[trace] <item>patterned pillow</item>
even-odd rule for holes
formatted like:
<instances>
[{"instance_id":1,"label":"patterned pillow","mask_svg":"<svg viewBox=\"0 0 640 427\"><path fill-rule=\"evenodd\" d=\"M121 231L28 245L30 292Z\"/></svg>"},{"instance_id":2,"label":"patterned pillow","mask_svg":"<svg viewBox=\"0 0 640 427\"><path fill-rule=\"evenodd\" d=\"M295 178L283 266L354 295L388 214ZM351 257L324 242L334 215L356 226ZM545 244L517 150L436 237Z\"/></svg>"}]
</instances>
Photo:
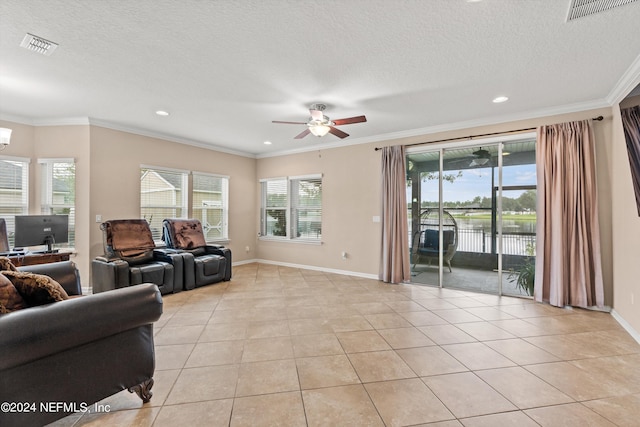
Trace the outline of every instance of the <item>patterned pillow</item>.
<instances>
[{"instance_id":1,"label":"patterned pillow","mask_svg":"<svg viewBox=\"0 0 640 427\"><path fill-rule=\"evenodd\" d=\"M5 270L12 271L17 271L16 267L15 267L9 257L0 257L0 271L7 271Z\"/></svg>"},{"instance_id":2,"label":"patterned pillow","mask_svg":"<svg viewBox=\"0 0 640 427\"><path fill-rule=\"evenodd\" d=\"M23 298L9 279L0 273L0 314L6 314L21 309L26 308L27 306Z\"/></svg>"},{"instance_id":3,"label":"patterned pillow","mask_svg":"<svg viewBox=\"0 0 640 427\"><path fill-rule=\"evenodd\" d=\"M34 306L48 304L53 302L67 300L69 296L61 285L53 279L47 276L28 272L10 271L5 271L1 273L8 278L29 306Z\"/></svg>"}]
</instances>

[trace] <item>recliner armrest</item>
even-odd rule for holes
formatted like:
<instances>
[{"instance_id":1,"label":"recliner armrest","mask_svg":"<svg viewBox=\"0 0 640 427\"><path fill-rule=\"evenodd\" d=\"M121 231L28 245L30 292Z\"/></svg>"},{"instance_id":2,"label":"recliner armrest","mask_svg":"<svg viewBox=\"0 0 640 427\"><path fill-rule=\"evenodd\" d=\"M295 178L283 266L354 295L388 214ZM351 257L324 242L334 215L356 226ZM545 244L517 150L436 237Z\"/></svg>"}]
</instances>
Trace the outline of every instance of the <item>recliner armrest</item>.
<instances>
[{"instance_id":1,"label":"recliner armrest","mask_svg":"<svg viewBox=\"0 0 640 427\"><path fill-rule=\"evenodd\" d=\"M102 292L115 289L127 287L130 285L129 270L129 264L125 261L118 259L109 259L105 257L97 257L92 260L92 287L94 293Z\"/></svg>"},{"instance_id":2,"label":"recliner armrest","mask_svg":"<svg viewBox=\"0 0 640 427\"><path fill-rule=\"evenodd\" d=\"M205 248L207 254L213 254L225 257L226 261L226 265L225 274L223 280L226 281L230 280L232 273L232 255L231 250L220 245L206 245Z\"/></svg>"},{"instance_id":3,"label":"recliner armrest","mask_svg":"<svg viewBox=\"0 0 640 427\"><path fill-rule=\"evenodd\" d=\"M153 284L144 284L107 292L75 298L46 305L28 308L0 316L0 347L4 356L0 359L0 370L11 368L112 335L157 321L162 313L162 298L158 287Z\"/></svg>"},{"instance_id":4,"label":"recliner armrest","mask_svg":"<svg viewBox=\"0 0 640 427\"><path fill-rule=\"evenodd\" d=\"M194 275L185 275L185 271L189 270L189 271L193 270L193 256L191 253L174 249L164 248L158 248L154 250L154 260L170 263L174 268L174 274L173 293L183 291L185 277L190 278Z\"/></svg>"}]
</instances>

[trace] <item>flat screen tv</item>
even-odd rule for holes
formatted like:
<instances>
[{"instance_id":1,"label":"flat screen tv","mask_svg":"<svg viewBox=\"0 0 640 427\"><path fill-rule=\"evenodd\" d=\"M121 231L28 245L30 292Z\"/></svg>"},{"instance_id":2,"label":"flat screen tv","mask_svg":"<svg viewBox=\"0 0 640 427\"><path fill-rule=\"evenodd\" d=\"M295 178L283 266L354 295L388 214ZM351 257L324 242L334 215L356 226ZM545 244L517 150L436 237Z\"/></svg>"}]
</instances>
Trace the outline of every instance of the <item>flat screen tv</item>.
<instances>
[{"instance_id":1,"label":"flat screen tv","mask_svg":"<svg viewBox=\"0 0 640 427\"><path fill-rule=\"evenodd\" d=\"M34 246L47 245L47 252L53 252L52 245L56 244L68 242L68 215L24 215L22 216L15 216L15 241L14 245L21 248Z\"/></svg>"}]
</instances>

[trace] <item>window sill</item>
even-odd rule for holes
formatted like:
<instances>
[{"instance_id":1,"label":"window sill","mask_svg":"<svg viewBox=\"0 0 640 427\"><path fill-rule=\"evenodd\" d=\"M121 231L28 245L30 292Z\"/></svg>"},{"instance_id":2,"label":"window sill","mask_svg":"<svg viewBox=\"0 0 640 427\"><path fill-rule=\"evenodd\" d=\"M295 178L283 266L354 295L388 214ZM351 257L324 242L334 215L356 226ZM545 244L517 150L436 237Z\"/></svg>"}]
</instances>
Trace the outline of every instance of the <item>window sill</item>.
<instances>
[{"instance_id":1,"label":"window sill","mask_svg":"<svg viewBox=\"0 0 640 427\"><path fill-rule=\"evenodd\" d=\"M286 243L303 244L310 245L315 245L319 246L323 244L322 240L300 239L296 239L282 238L274 237L263 236L259 237L259 241L275 242Z\"/></svg>"},{"instance_id":2,"label":"window sill","mask_svg":"<svg viewBox=\"0 0 640 427\"><path fill-rule=\"evenodd\" d=\"M220 239L216 240L206 241L207 244L221 245L225 245L231 242L230 239Z\"/></svg>"}]
</instances>

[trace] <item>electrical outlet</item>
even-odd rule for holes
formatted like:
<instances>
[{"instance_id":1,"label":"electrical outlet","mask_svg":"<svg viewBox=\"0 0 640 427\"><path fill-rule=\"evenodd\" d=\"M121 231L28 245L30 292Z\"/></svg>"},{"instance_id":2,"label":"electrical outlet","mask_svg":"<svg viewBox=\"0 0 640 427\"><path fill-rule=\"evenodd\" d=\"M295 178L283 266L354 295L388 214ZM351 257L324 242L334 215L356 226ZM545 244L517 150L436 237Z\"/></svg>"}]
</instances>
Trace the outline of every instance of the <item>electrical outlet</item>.
<instances>
[{"instance_id":1,"label":"electrical outlet","mask_svg":"<svg viewBox=\"0 0 640 427\"><path fill-rule=\"evenodd\" d=\"M95 218L95 222L97 223L101 223L102 221L102 216L100 215L96 215Z\"/></svg>"}]
</instances>

